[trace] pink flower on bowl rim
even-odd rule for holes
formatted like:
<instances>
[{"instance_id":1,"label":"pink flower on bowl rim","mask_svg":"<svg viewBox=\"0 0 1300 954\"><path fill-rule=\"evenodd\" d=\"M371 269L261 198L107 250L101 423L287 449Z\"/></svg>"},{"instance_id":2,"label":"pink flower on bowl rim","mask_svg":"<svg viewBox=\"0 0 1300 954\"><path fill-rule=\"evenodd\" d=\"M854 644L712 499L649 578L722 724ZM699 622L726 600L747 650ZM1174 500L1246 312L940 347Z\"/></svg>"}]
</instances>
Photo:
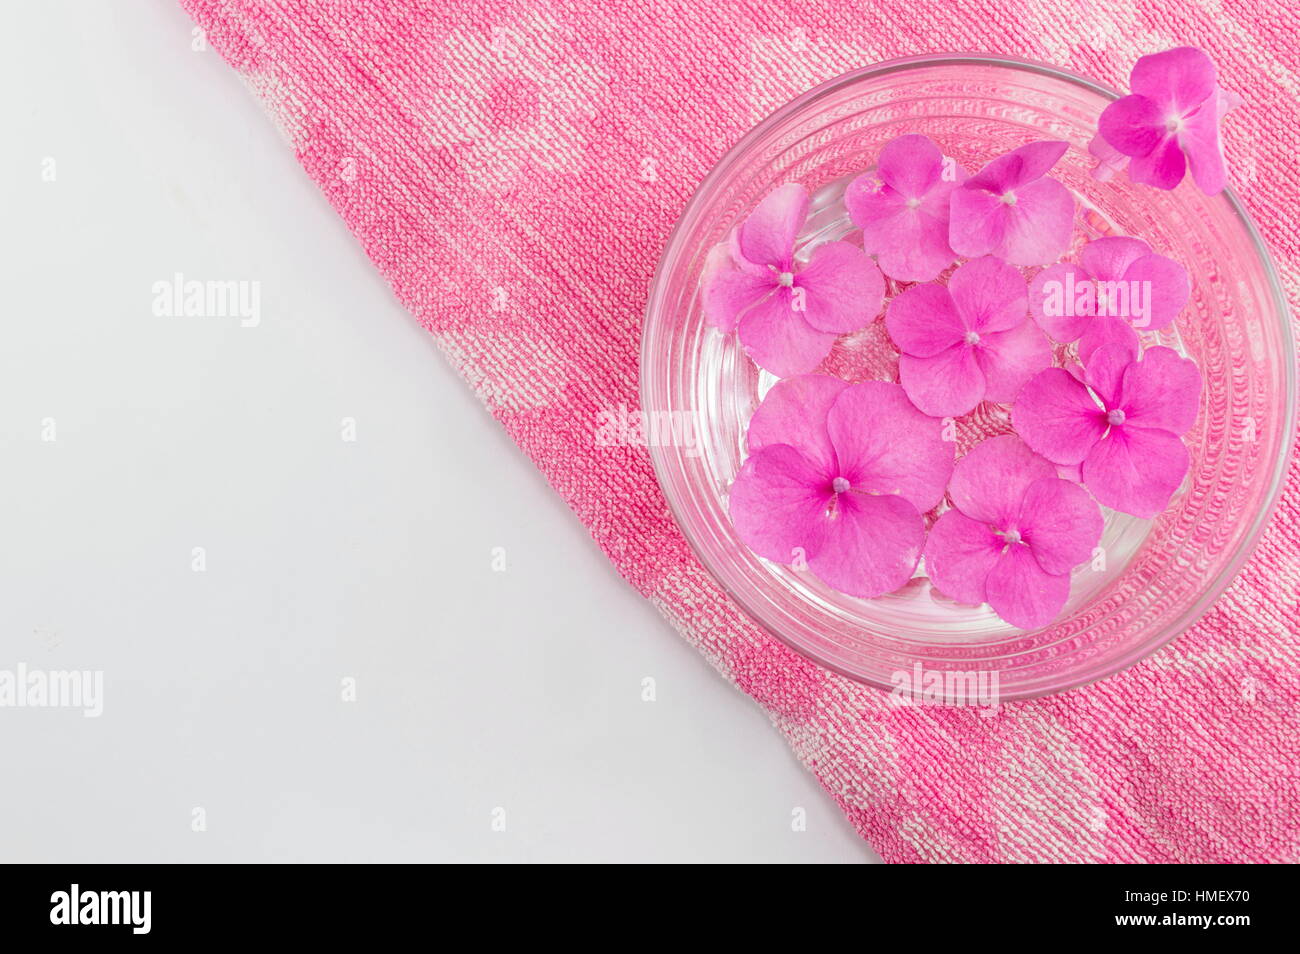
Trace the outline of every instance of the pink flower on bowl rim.
<instances>
[{"instance_id":1,"label":"pink flower on bowl rim","mask_svg":"<svg viewBox=\"0 0 1300 954\"><path fill-rule=\"evenodd\" d=\"M1187 270L1178 262L1153 252L1147 243L1137 238L1116 236L1097 239L1087 244L1080 253L1079 264L1059 263L1040 271L1030 283L1029 308L1036 322L1053 340L1066 344L1085 337L1087 352L1114 340L1109 333L1115 325L1096 318L1122 319L1139 331L1158 331L1170 326L1191 297Z\"/></svg>"},{"instance_id":2,"label":"pink flower on bowl rim","mask_svg":"<svg viewBox=\"0 0 1300 954\"><path fill-rule=\"evenodd\" d=\"M949 492L954 507L942 514L931 529L925 551L926 572L935 588L961 603L988 603L1001 619L1023 630L1039 629L1053 621L1068 601L1071 569L1091 558L1105 525L1099 507L1078 484L1058 478L1051 463L1035 453L1014 435L1003 435L980 442L955 465Z\"/></svg>"},{"instance_id":3,"label":"pink flower on bowl rim","mask_svg":"<svg viewBox=\"0 0 1300 954\"><path fill-rule=\"evenodd\" d=\"M820 374L788 378L773 386L751 420L747 438L751 453L731 486L729 512L740 539L761 557L783 564L802 564L821 581L851 596L870 598L894 591L910 580L925 544L924 513L939 504L952 471L954 445L942 439L942 423L917 412L897 385L876 381L853 384Z\"/></svg>"},{"instance_id":4,"label":"pink flower on bowl rim","mask_svg":"<svg viewBox=\"0 0 1300 954\"><path fill-rule=\"evenodd\" d=\"M952 274L947 286L931 284L913 286L891 302L886 315L886 328L901 353L899 363L900 381L909 398L923 412L934 417L955 417L973 410L981 401L1010 402L1033 375L1052 363L1052 349L1044 333L1029 319L1026 283L1019 270L988 255L962 265Z\"/></svg>"},{"instance_id":5,"label":"pink flower on bowl rim","mask_svg":"<svg viewBox=\"0 0 1300 954\"><path fill-rule=\"evenodd\" d=\"M772 191L739 226L729 243L715 247L705 265L703 280L703 307L708 320L726 333L736 329L743 349L761 367L781 377L811 372L826 358L838 336L863 328L880 313L885 290L884 279L875 263L856 246L839 240L818 244L805 264L795 263L795 241L808 216L809 194L801 185L790 184Z\"/></svg>"},{"instance_id":6,"label":"pink flower on bowl rim","mask_svg":"<svg viewBox=\"0 0 1300 954\"><path fill-rule=\"evenodd\" d=\"M846 189L844 201L852 223L862 230L864 251L877 257L877 263L885 274L899 281L931 281L958 258L949 245L949 207L952 190L967 177L964 169L944 157L933 141L923 135L911 134L893 139L881 149L876 171L856 177Z\"/></svg>"},{"instance_id":7,"label":"pink flower on bowl rim","mask_svg":"<svg viewBox=\"0 0 1300 954\"><path fill-rule=\"evenodd\" d=\"M996 158L952 192L949 229L950 247L964 258L991 254L1015 266L1051 265L1069 249L1076 203L1064 185L1046 175L1068 149L1066 141L1035 141Z\"/></svg>"},{"instance_id":8,"label":"pink flower on bowl rim","mask_svg":"<svg viewBox=\"0 0 1300 954\"><path fill-rule=\"evenodd\" d=\"M1139 361L1135 335L1130 341L1106 344L1087 355L1082 371L1053 368L1042 371L1023 388L1012 409L1012 426L1030 448L1058 465L1080 464L1083 483L1103 507L1149 519L1163 510L1186 476L1191 458L1181 438L1196 421L1203 379L1195 363L1167 347L1148 348Z\"/></svg>"},{"instance_id":9,"label":"pink flower on bowl rim","mask_svg":"<svg viewBox=\"0 0 1300 954\"><path fill-rule=\"evenodd\" d=\"M1101 159L1103 166L1115 167L1117 154L1129 157L1128 174L1131 181L1167 190L1177 187L1189 169L1196 184L1206 195L1218 195L1228 182L1219 126L1223 116L1242 102L1240 97L1217 86L1217 70L1205 51L1192 47L1180 47L1139 58L1130 75L1131 94L1112 102L1101 114L1097 131L1104 145L1090 146L1090 151Z\"/></svg>"}]
</instances>

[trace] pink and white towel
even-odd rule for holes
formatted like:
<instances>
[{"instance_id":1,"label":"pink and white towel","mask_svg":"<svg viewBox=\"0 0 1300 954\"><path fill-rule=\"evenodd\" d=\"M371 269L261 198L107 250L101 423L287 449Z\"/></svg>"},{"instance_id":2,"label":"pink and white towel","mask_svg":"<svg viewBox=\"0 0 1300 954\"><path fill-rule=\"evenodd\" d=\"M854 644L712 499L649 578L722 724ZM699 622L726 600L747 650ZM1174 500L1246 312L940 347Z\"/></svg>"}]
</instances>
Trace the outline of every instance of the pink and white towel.
<instances>
[{"instance_id":1,"label":"pink and white towel","mask_svg":"<svg viewBox=\"0 0 1300 954\"><path fill-rule=\"evenodd\" d=\"M892 57L954 50L1004 53L1053 63L1122 87L1136 57L1184 43L1204 47L1248 103L1225 126L1233 183L1272 247L1292 306L1300 299L1296 198L1300 191L1298 10L1265 0L1137 0L1130 2L979 0L696 2L681 0L510 2L488 0L181 0L213 45L260 96L298 156L401 299L585 524L614 564L724 676L756 700L864 837L889 861L1295 861L1300 853L1300 673L1297 668L1300 566L1300 470L1293 462L1284 500L1253 560L1205 619L1157 656L1097 685L980 714L975 710L891 705L886 695L824 671L753 626L696 562L669 513L644 450L598 446L599 412L637 404L638 341L647 287L667 234L697 183L730 145L772 109L836 74Z\"/></svg>"}]
</instances>

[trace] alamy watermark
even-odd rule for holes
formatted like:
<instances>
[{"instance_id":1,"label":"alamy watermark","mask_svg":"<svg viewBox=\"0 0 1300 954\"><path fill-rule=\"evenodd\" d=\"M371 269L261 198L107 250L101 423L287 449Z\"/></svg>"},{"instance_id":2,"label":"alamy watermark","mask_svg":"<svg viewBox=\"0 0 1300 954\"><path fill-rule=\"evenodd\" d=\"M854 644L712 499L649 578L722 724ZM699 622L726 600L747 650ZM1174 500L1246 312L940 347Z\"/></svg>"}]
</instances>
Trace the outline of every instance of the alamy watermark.
<instances>
[{"instance_id":1,"label":"alamy watermark","mask_svg":"<svg viewBox=\"0 0 1300 954\"><path fill-rule=\"evenodd\" d=\"M102 891L86 890L74 882L67 891L56 891L50 897L51 908L49 918L51 925L76 926L80 925L99 926L129 926L135 935L149 934L151 929L151 891Z\"/></svg>"},{"instance_id":2,"label":"alamy watermark","mask_svg":"<svg viewBox=\"0 0 1300 954\"><path fill-rule=\"evenodd\" d=\"M909 705L913 704L963 706L994 708L1000 704L999 675L997 671L979 670L948 670L926 669L917 661L911 670L896 670L891 676L891 696L900 704Z\"/></svg>"},{"instance_id":3,"label":"alamy watermark","mask_svg":"<svg viewBox=\"0 0 1300 954\"><path fill-rule=\"evenodd\" d=\"M257 327L260 323L260 282L255 280L208 280L186 279L182 273L176 272L171 280L161 280L154 282L151 289L153 294L152 311L156 317L238 318L241 327Z\"/></svg>"},{"instance_id":4,"label":"alamy watermark","mask_svg":"<svg viewBox=\"0 0 1300 954\"><path fill-rule=\"evenodd\" d=\"M1125 280L1099 281L1091 279L1076 279L1073 272L1067 272L1064 278L1047 281L1042 288L1044 314L1050 317L1116 317L1130 320L1135 328L1145 328L1150 324L1152 316L1152 283L1148 280Z\"/></svg>"},{"instance_id":5,"label":"alamy watermark","mask_svg":"<svg viewBox=\"0 0 1300 954\"><path fill-rule=\"evenodd\" d=\"M659 411L649 412L630 408L624 403L615 408L603 409L597 416L596 444L602 447L624 446L639 447L681 447L686 457L699 457L701 450L695 418L691 413L683 411Z\"/></svg>"},{"instance_id":6,"label":"alamy watermark","mask_svg":"<svg viewBox=\"0 0 1300 954\"><path fill-rule=\"evenodd\" d=\"M98 670L49 671L29 668L25 663L19 662L14 670L0 669L0 708L64 708L81 709L84 717L98 718L103 712L103 672Z\"/></svg>"}]
</instances>

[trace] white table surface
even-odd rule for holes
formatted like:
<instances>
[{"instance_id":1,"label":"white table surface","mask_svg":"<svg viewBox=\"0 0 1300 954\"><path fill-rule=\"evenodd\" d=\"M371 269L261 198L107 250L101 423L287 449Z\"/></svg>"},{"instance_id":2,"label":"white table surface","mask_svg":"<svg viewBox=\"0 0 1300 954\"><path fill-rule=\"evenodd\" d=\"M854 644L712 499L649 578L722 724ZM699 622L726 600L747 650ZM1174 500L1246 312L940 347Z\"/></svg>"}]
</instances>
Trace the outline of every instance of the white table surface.
<instances>
[{"instance_id":1,"label":"white table surface","mask_svg":"<svg viewBox=\"0 0 1300 954\"><path fill-rule=\"evenodd\" d=\"M874 857L748 697L729 687L613 570L576 520L404 312L242 83L214 52L192 52L189 19L168 0L53 0L13 6L1 42L7 125L3 136L0 379L0 669L103 670L103 716L91 719L71 709L0 708L0 861L599 860L872 861ZM261 282L261 324L242 328L236 318L165 318L152 314L152 284L174 275ZM356 442L341 440L342 419L356 419ZM641 701L645 676L655 678L656 702ZM505 548L506 572L492 570L493 547ZM343 679L356 679L356 702L342 701ZM204 547L206 571L193 571L194 547Z\"/></svg>"}]
</instances>

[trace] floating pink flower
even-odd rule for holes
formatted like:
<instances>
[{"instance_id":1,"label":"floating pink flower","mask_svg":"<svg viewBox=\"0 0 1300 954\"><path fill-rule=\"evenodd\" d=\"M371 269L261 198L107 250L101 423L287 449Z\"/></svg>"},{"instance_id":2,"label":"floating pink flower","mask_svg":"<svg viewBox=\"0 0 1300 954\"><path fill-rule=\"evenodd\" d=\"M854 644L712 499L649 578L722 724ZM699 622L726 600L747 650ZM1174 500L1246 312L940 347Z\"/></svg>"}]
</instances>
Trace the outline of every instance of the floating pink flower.
<instances>
[{"instance_id":1,"label":"floating pink flower","mask_svg":"<svg viewBox=\"0 0 1300 954\"><path fill-rule=\"evenodd\" d=\"M925 549L926 572L936 588L961 603L988 603L1002 619L1021 629L1038 629L1057 617L1069 597L1071 569L1090 558L1103 530L1103 519L1096 503L1077 484L1057 478L1053 464L1033 452L1016 435L1005 435L982 441L957 463L949 487L953 508L941 515L932 528Z\"/></svg>"},{"instance_id":2,"label":"floating pink flower","mask_svg":"<svg viewBox=\"0 0 1300 954\"><path fill-rule=\"evenodd\" d=\"M890 302L885 327L902 353L899 360L900 382L915 406L928 415L939 417L957 416L973 410L981 401L1010 402L1033 375L1052 363L1051 343L1028 318L1026 282L1018 270L989 256L964 264L953 273L946 287L932 284L914 286Z\"/></svg>"},{"instance_id":3,"label":"floating pink flower","mask_svg":"<svg viewBox=\"0 0 1300 954\"><path fill-rule=\"evenodd\" d=\"M706 317L723 331L737 330L742 347L759 366L781 377L813 371L827 356L837 336L863 328L880 312L884 293L884 279L874 262L855 246L838 240L817 245L805 265L795 264L795 241L807 218L810 197L802 186L794 184L780 187L766 197L736 231L730 243L714 249L705 266L703 295Z\"/></svg>"},{"instance_id":4,"label":"floating pink flower","mask_svg":"<svg viewBox=\"0 0 1300 954\"><path fill-rule=\"evenodd\" d=\"M961 256L970 257L992 254L1011 264L1023 266L1050 264L1060 258L1069 247L1074 215L1074 199L1062 184L1045 175L1069 148L1065 141L1041 141L1028 144L993 160L952 192L949 234L950 247Z\"/></svg>"},{"instance_id":5,"label":"floating pink flower","mask_svg":"<svg viewBox=\"0 0 1300 954\"><path fill-rule=\"evenodd\" d=\"M1059 465L1080 464L1083 483L1103 506L1148 519L1161 511L1181 484L1189 467L1190 457L1181 437L1197 419L1202 379L1194 362L1165 347L1150 347L1138 361L1136 336L1126 342L1105 344L1087 355L1082 373L1054 367L1041 372L1023 388L1011 412L1015 430L1033 450Z\"/></svg>"},{"instance_id":6,"label":"floating pink flower","mask_svg":"<svg viewBox=\"0 0 1300 954\"><path fill-rule=\"evenodd\" d=\"M1128 175L1133 182L1171 190L1181 182L1188 167L1197 186L1208 195L1216 195L1226 187L1227 175L1219 128L1222 117L1241 102L1241 97L1218 88L1216 68L1204 51L1191 47L1181 47L1139 58L1130 75L1131 94L1112 102L1101 114L1098 133L1111 150L1098 146L1091 150L1108 166L1115 165L1114 152L1129 157Z\"/></svg>"},{"instance_id":7,"label":"floating pink flower","mask_svg":"<svg viewBox=\"0 0 1300 954\"><path fill-rule=\"evenodd\" d=\"M949 204L952 191L967 175L952 160L946 160L936 145L924 135L912 134L893 139L880 151L876 173L858 176L847 187L844 200L852 223L862 230L865 251L876 256L882 272L900 281L932 281L957 258L949 244Z\"/></svg>"},{"instance_id":8,"label":"floating pink flower","mask_svg":"<svg viewBox=\"0 0 1300 954\"><path fill-rule=\"evenodd\" d=\"M942 439L942 423L917 412L898 385L873 381L852 385L833 377L808 375L782 380L772 388L752 418L747 437L750 454L731 488L729 509L739 537L759 556L781 563L803 565L825 583L849 595L872 598L897 589L909 580L921 555L925 534L922 513L939 504L953 468L953 444Z\"/></svg>"},{"instance_id":9,"label":"floating pink flower","mask_svg":"<svg viewBox=\"0 0 1300 954\"><path fill-rule=\"evenodd\" d=\"M1173 260L1154 253L1144 241L1127 237L1107 237L1090 242L1080 253L1080 264L1059 263L1041 271L1030 284L1029 308L1039 326L1058 342L1068 343L1084 337L1083 350L1091 351L1103 344L1116 342L1113 333L1116 323L1095 320L1099 318L1117 318L1141 331L1158 331L1169 326L1187 303L1191 291L1186 268Z\"/></svg>"}]
</instances>

